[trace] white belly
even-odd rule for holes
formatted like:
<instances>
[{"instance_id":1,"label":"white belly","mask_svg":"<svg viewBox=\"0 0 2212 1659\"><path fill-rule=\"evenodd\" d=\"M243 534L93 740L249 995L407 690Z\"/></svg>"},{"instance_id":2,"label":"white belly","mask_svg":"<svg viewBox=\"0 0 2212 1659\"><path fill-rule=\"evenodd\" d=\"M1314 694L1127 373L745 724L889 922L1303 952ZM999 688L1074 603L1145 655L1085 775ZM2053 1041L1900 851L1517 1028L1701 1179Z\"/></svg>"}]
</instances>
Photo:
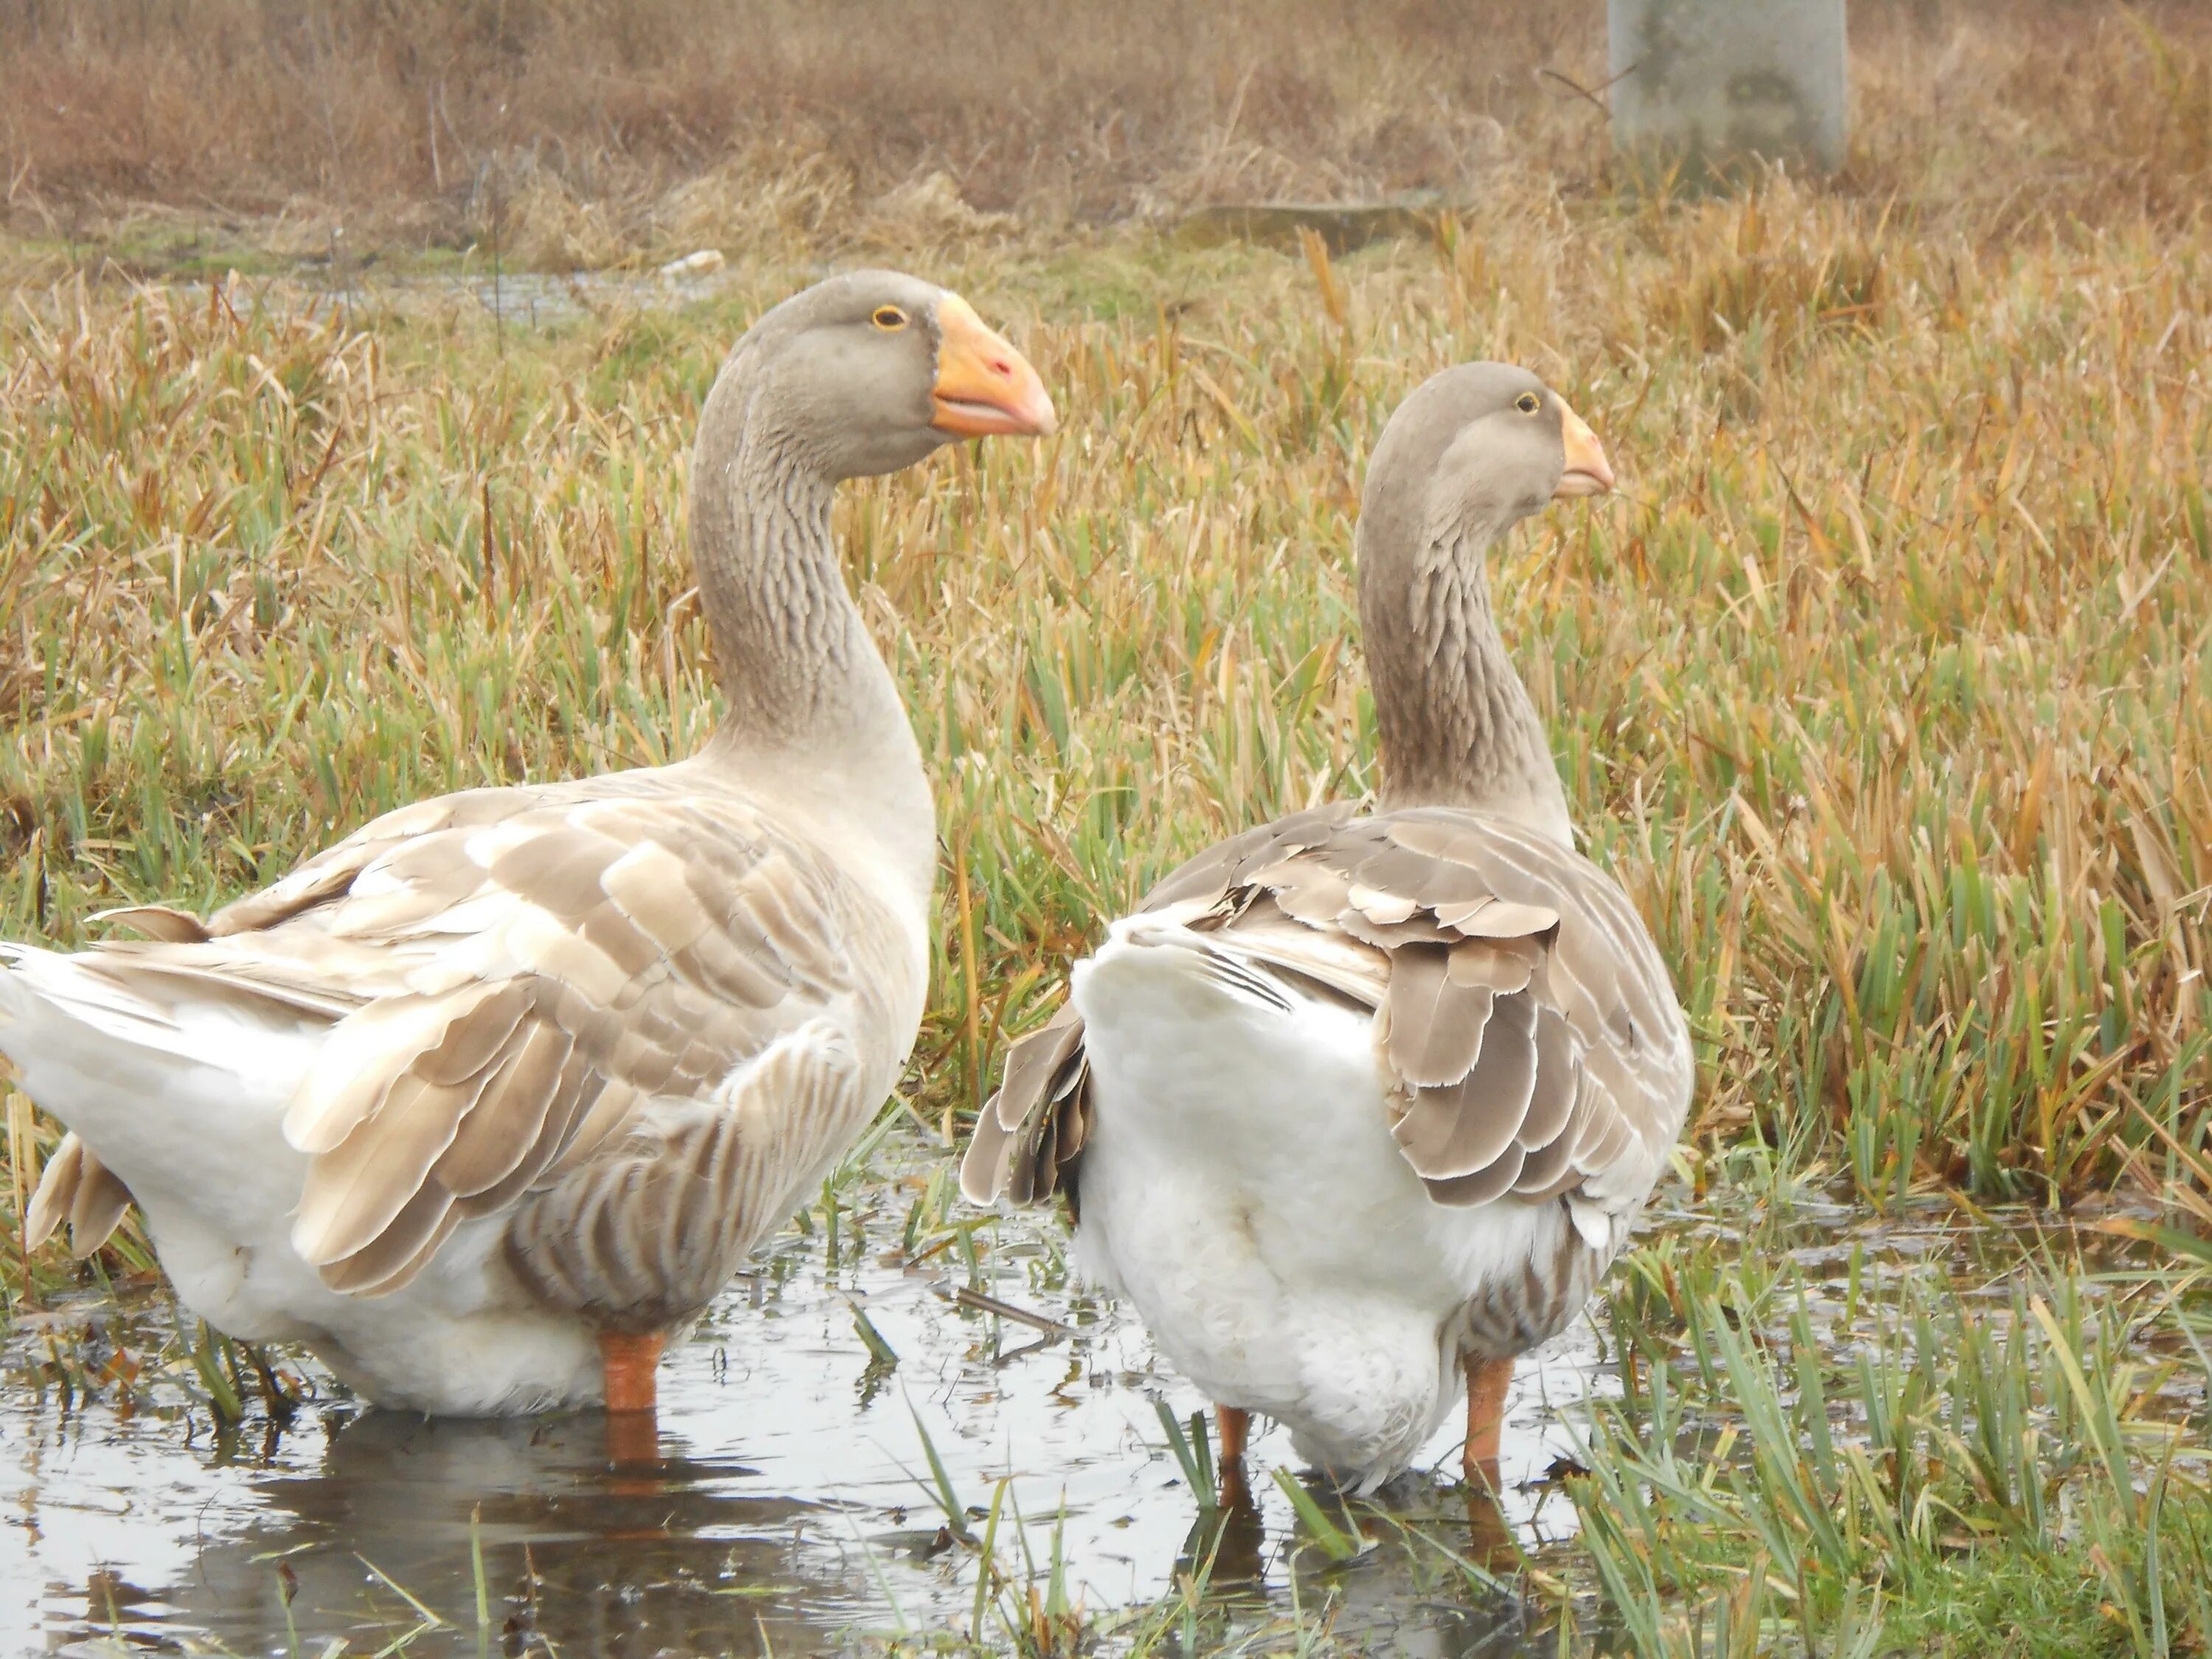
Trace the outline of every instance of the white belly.
<instances>
[{"instance_id":1,"label":"white belly","mask_svg":"<svg viewBox=\"0 0 2212 1659\"><path fill-rule=\"evenodd\" d=\"M1474 1292L1553 1242L1565 1218L1559 1205L1451 1209L1431 1203L1391 1137L1370 1017L1334 1002L1292 998L1288 1013L1236 995L1195 970L1188 950L1133 944L1122 929L1076 974L1072 995L1085 1022L1096 1115L1080 1170L1078 1267L1134 1305L1167 1360L1218 1402L1267 1413L1291 1427L1298 1452L1347 1484L1370 1488L1406 1465L1460 1396L1463 1381L1443 1328Z\"/></svg>"},{"instance_id":2,"label":"white belly","mask_svg":"<svg viewBox=\"0 0 2212 1659\"><path fill-rule=\"evenodd\" d=\"M438 1415L471 1417L520 1414L596 1403L602 1396L603 1371L594 1338L580 1323L538 1309L515 1283L501 1257L504 1216L464 1225L413 1281L390 1297L368 1297L334 1293L290 1247L288 1226L248 1229L204 1202L181 1202L160 1190L141 1201L148 1232L182 1303L217 1328L240 1340L296 1342L310 1350L349 1389L380 1405Z\"/></svg>"}]
</instances>

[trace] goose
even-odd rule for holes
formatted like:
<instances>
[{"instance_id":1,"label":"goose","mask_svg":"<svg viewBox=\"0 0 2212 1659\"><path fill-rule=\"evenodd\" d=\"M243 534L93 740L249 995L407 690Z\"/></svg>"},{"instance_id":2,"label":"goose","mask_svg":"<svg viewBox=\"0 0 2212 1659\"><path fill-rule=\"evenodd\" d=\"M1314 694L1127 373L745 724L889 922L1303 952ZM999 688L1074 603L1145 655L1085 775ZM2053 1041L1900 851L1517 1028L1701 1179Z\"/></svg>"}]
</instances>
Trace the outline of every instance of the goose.
<instances>
[{"instance_id":1,"label":"goose","mask_svg":"<svg viewBox=\"0 0 2212 1659\"><path fill-rule=\"evenodd\" d=\"M108 913L146 936L64 954L21 943L0 946L0 1044L29 1098L67 1127L26 1218L34 1244L67 1222L78 1255L95 1249L134 1202L181 1302L235 1339L302 1344L370 1402L445 1416L500 1416L602 1404L615 1413L650 1410L663 1344L702 1311L764 1233L781 1222L872 1117L908 1055L924 1004L936 829L929 781L893 681L845 584L830 525L839 482L905 469L961 437L1051 433L1055 412L1035 369L956 295L902 273L866 270L827 279L770 308L733 348L702 409L689 487L694 563L724 689L725 714L702 750L673 764L568 781L469 790L396 809L206 919L156 905Z\"/></svg>"},{"instance_id":2,"label":"goose","mask_svg":"<svg viewBox=\"0 0 2212 1659\"><path fill-rule=\"evenodd\" d=\"M1362 1496L1404 1470L1465 1392L1468 1480L1494 1484L1512 1361L1571 1322L1625 1241L1683 1124L1694 1078L1686 1024L1655 945L1620 885L1580 854L1545 732L1494 624L1485 566L1490 544L1549 501L1607 491L1613 476L1591 429L1535 376L1511 365L1477 362L1435 375L1395 411L1370 459L1356 534L1359 591L1384 787L1374 812L1339 805L1293 813L1215 845L1165 878L1073 972L1064 1009L1015 1047L963 1160L963 1194L977 1205L1068 1196L1079 1272L1135 1310L1164 1359L1214 1401L1224 1467L1239 1467L1253 1412L1285 1424L1300 1457Z\"/></svg>"}]
</instances>

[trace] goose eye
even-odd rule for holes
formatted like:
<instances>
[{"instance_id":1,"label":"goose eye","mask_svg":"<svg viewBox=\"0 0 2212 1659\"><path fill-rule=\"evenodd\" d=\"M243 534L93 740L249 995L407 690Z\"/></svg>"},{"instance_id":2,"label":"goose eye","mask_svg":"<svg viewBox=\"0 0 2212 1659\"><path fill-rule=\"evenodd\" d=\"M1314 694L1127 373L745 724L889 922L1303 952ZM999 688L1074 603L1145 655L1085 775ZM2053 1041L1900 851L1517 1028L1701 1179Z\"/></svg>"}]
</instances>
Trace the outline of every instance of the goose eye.
<instances>
[{"instance_id":1,"label":"goose eye","mask_svg":"<svg viewBox=\"0 0 2212 1659\"><path fill-rule=\"evenodd\" d=\"M907 326L908 320L907 313L897 306L885 305L877 308L872 313L872 320L876 327L885 331L895 331Z\"/></svg>"},{"instance_id":2,"label":"goose eye","mask_svg":"<svg viewBox=\"0 0 2212 1659\"><path fill-rule=\"evenodd\" d=\"M1534 392L1524 392L1515 401L1515 407L1521 412L1527 415L1535 415L1541 406L1540 398Z\"/></svg>"}]
</instances>

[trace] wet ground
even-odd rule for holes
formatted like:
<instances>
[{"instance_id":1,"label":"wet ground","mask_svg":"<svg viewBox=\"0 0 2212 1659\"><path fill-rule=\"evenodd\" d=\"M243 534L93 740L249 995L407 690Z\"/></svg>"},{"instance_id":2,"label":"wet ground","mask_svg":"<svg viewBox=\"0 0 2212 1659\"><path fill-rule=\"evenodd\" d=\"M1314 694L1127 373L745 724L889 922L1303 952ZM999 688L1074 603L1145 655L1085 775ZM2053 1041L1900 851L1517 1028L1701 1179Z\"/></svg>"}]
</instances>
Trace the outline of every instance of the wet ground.
<instances>
[{"instance_id":1,"label":"wet ground","mask_svg":"<svg viewBox=\"0 0 2212 1659\"><path fill-rule=\"evenodd\" d=\"M8 1336L0 1412L0 1651L209 1650L373 1654L437 1618L404 1652L475 1651L479 1548L493 1651L522 1651L539 1632L561 1653L793 1653L974 1630L980 1544L1002 1480L994 1556L1013 1608L1031 1574L1048 1605L1053 1560L1089 1620L1155 1602L1191 1570L1197 1510L1154 1403L1188 1417L1203 1401L1157 1366L1140 1329L1063 1281L1054 1217L987 1224L972 1279L958 1231L905 1237L921 1179L871 1182L839 1212L836 1255L818 1209L811 1236L794 1230L664 1364L657 1443L611 1444L599 1415L519 1422L436 1422L357 1407L323 1380L289 1426L273 1426L250 1398L245 1422L219 1430L175 1339L175 1310L159 1287L75 1296L19 1322ZM1215 1557L1240 1629L1336 1607L1339 1632L1404 1652L1499 1655L1542 1651L1517 1601L1475 1595L1442 1551L1384 1547L1337 1571L1310 1546L1296 1587L1297 1516L1268 1472L1293 1463L1281 1431L1255 1434L1255 1505L1198 1551ZM1557 1486L1533 1484L1571 1442L1552 1410L1607 1383L1587 1324L1522 1370L1505 1465L1507 1520L1531 1543L1571 1535L1573 1508ZM1448 1481L1408 1479L1385 1510L1469 1548L1467 1502ZM46 1362L49 1341L68 1346L96 1374L118 1349L148 1368L131 1385L69 1401ZM955 1539L929 1459L933 1447L975 1545ZM1455 1437L1444 1433L1427 1461L1455 1472ZM1005 1641L997 1613L986 1608L984 1635ZM168 1342L173 1376L149 1359Z\"/></svg>"},{"instance_id":2,"label":"wet ground","mask_svg":"<svg viewBox=\"0 0 2212 1659\"><path fill-rule=\"evenodd\" d=\"M831 1215L817 1206L665 1362L658 1434L615 1436L599 1415L507 1423L438 1423L361 1408L290 1359L313 1395L282 1426L252 1402L239 1425L219 1427L159 1286L76 1294L19 1319L7 1334L0 1407L0 1652L786 1654L973 1637L1006 1645L1009 1620L1083 1630L1125 1649L1164 1626L1176 1646L1177 1584L1211 1560L1206 1644L1243 1638L1267 1649L1324 1622L1355 1648L1421 1656L1529 1656L1559 1650L1543 1607L1486 1583L1453 1559L1565 1565L1576 1514L1552 1467L1571 1452L1582 1401L1619 1391L1599 1331L1588 1319L1519 1370L1506 1440L1502 1514L1457 1486L1455 1435L1442 1432L1413 1475L1358 1517L1375 1547L1347 1565L1328 1559L1271 1473L1294 1465L1285 1433L1256 1433L1250 1458L1258 1501L1207 1528L1158 1414L1162 1402L1185 1419L1204 1402L1158 1364L1140 1329L1066 1281L1056 1217L981 1222L948 1202L947 1176L919 1139L888 1143ZM1886 1221L1836 1206L1724 1220L1677 1199L1654 1207L1648 1230L1729 1257L1751 1244L1796 1265L1820 1306L1855 1275L1854 1304L1878 1308L1884 1287L1933 1273L1971 1291L2050 1244L2037 1228L1990 1226L1942 1205ZM89 1394L62 1387L53 1354L103 1381ZM979 1600L985 1537L994 1571Z\"/></svg>"}]
</instances>

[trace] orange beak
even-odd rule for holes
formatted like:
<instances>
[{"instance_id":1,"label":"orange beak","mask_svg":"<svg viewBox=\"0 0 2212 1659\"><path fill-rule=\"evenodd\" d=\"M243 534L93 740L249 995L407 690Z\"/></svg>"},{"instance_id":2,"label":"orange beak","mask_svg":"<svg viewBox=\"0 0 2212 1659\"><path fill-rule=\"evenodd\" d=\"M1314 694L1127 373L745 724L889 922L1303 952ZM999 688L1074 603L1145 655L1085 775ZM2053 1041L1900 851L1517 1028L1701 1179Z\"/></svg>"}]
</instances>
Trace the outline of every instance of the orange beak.
<instances>
[{"instance_id":1,"label":"orange beak","mask_svg":"<svg viewBox=\"0 0 2212 1659\"><path fill-rule=\"evenodd\" d=\"M1599 495L1612 489L1616 480L1599 441L1589 427L1573 410L1561 404L1565 467L1553 499Z\"/></svg>"},{"instance_id":2,"label":"orange beak","mask_svg":"<svg viewBox=\"0 0 2212 1659\"><path fill-rule=\"evenodd\" d=\"M937 375L933 387L933 428L962 437L993 435L1047 435L1056 428L1056 413L1036 370L1007 341L988 327L962 298L948 292L938 303Z\"/></svg>"}]
</instances>

